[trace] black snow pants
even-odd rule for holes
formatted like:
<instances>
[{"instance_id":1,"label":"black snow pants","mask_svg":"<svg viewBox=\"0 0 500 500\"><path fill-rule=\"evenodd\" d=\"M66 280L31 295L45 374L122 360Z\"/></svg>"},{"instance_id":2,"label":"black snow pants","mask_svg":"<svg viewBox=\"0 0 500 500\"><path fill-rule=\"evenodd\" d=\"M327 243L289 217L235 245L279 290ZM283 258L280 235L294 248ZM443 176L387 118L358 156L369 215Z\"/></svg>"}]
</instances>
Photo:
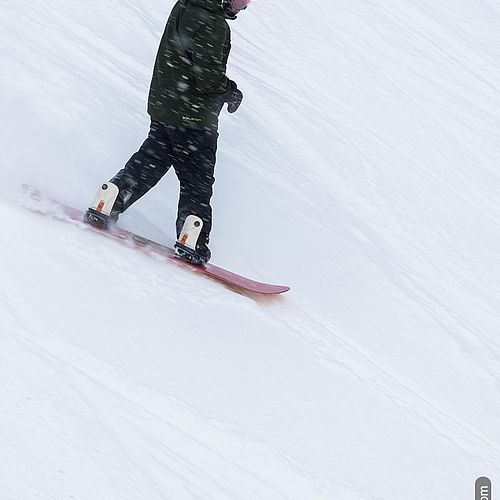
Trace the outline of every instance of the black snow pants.
<instances>
[{"instance_id":1,"label":"black snow pants","mask_svg":"<svg viewBox=\"0 0 500 500\"><path fill-rule=\"evenodd\" d=\"M119 195L115 205L119 212L124 211L156 185L173 165L180 184L180 192L176 224L177 236L179 235L187 215L194 214L203 219L203 232L208 239L212 225L212 211L210 203L213 191L218 133L202 130L179 128L152 120L148 137L138 151L132 156L123 169L118 172L111 180L119 189Z\"/></svg>"}]
</instances>

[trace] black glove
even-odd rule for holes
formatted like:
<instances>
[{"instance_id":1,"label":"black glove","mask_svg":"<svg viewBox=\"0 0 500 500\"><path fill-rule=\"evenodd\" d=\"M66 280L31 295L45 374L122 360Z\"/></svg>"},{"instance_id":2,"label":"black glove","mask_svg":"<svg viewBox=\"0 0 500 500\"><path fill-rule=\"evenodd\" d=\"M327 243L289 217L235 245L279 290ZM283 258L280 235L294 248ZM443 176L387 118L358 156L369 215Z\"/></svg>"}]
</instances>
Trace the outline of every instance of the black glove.
<instances>
[{"instance_id":1,"label":"black glove","mask_svg":"<svg viewBox=\"0 0 500 500\"><path fill-rule=\"evenodd\" d=\"M232 113L236 112L242 102L243 96L242 92L238 89L236 83L230 79L230 84L229 95L227 100L228 106L228 113Z\"/></svg>"}]
</instances>

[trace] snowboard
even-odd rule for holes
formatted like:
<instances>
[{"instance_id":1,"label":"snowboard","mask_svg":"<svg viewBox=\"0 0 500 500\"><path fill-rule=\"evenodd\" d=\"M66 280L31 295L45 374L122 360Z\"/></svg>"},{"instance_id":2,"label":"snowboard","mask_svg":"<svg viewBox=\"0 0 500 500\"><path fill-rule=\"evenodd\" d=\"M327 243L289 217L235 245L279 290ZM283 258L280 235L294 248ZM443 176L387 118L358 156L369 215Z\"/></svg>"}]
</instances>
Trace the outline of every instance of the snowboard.
<instances>
[{"instance_id":1,"label":"snowboard","mask_svg":"<svg viewBox=\"0 0 500 500\"><path fill-rule=\"evenodd\" d=\"M26 184L22 186L30 202L26 207L33 211L56 218L63 219L79 223L83 226L112 239L117 240L127 245L148 253L153 253L175 262L182 266L187 267L198 273L223 283L240 292L250 292L258 294L271 295L281 294L288 291L291 287L260 282L237 274L210 263L203 266L197 266L177 257L173 248L159 243L128 230L115 226L105 229L97 227L84 221L84 212L44 195L41 191L30 185Z\"/></svg>"}]
</instances>

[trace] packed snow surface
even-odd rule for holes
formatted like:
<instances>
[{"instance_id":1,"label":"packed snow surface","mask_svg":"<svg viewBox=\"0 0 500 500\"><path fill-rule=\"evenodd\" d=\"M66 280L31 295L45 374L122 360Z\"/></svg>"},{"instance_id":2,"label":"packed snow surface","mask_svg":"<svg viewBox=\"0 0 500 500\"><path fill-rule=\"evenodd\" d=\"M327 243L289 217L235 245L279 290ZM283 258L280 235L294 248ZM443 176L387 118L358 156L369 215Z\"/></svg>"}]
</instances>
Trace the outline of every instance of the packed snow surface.
<instances>
[{"instance_id":1,"label":"packed snow surface","mask_svg":"<svg viewBox=\"0 0 500 500\"><path fill-rule=\"evenodd\" d=\"M353 500L470 500L478 476L500 480L500 226L500 8L495 0L256 1L234 22L229 74L246 94L238 114L221 116L212 241L213 262L255 279L291 285L290 293L270 299L242 295L169 262L149 257L80 227L27 211L20 186L25 181L82 210L87 207L99 183L110 178L139 146L147 133L146 99L155 53L173 0L50 0L0 0L0 169L0 218L2 230L0 250L0 480L2 500L324 499ZM172 172L120 219L122 226L167 244L173 244L178 184Z\"/></svg>"}]
</instances>

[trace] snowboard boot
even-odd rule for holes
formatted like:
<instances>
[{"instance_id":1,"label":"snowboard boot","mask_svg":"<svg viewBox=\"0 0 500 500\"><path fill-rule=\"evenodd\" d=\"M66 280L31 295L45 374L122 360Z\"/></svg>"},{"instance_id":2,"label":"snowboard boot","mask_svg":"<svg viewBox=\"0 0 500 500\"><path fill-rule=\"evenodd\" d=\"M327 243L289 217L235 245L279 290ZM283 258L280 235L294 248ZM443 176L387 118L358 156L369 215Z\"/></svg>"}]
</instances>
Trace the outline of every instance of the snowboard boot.
<instances>
[{"instance_id":1,"label":"snowboard boot","mask_svg":"<svg viewBox=\"0 0 500 500\"><path fill-rule=\"evenodd\" d=\"M89 207L85 215L84 220L94 226L106 229L115 224L118 220L119 216L122 212L121 207L121 203L118 197L119 192L118 187L114 184L110 182L101 185L97 192L91 207Z\"/></svg>"},{"instance_id":2,"label":"snowboard boot","mask_svg":"<svg viewBox=\"0 0 500 500\"><path fill-rule=\"evenodd\" d=\"M195 215L191 215L186 218L178 240L174 246L176 256L198 266L203 266L208 263L211 257L211 253L208 247L209 238L207 233L202 232L203 223L201 219Z\"/></svg>"}]
</instances>

